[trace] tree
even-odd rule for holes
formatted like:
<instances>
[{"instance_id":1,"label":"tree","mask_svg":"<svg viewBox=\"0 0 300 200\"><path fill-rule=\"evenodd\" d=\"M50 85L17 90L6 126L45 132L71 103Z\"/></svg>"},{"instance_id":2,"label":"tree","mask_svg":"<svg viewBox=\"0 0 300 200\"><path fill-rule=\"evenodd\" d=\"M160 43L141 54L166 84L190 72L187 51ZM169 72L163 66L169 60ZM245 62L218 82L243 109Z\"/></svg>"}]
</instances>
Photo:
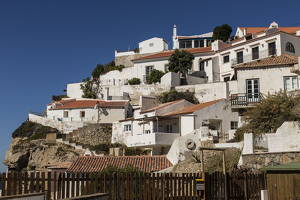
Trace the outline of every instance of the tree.
<instances>
[{"instance_id":1,"label":"tree","mask_svg":"<svg viewBox=\"0 0 300 200\"><path fill-rule=\"evenodd\" d=\"M92 75L93 79L98 79L100 75L101 74L102 74L105 69L105 66L100 63L101 64L97 64L96 68L93 70Z\"/></svg>"},{"instance_id":2,"label":"tree","mask_svg":"<svg viewBox=\"0 0 300 200\"><path fill-rule=\"evenodd\" d=\"M101 90L100 83L99 79L95 79L91 80L87 77L88 78L81 80L85 83L80 84L80 87L83 92L82 98L85 98L96 99Z\"/></svg>"},{"instance_id":3,"label":"tree","mask_svg":"<svg viewBox=\"0 0 300 200\"><path fill-rule=\"evenodd\" d=\"M195 96L195 92L191 92L188 90L184 92L179 92L176 90L172 90L168 92L164 92L160 94L157 98L159 103L165 103L178 100L184 99L194 104L199 104L199 102Z\"/></svg>"},{"instance_id":4,"label":"tree","mask_svg":"<svg viewBox=\"0 0 300 200\"><path fill-rule=\"evenodd\" d=\"M161 78L165 73L159 70L153 69L150 74L147 78L147 83L149 84L159 82L161 82Z\"/></svg>"},{"instance_id":5,"label":"tree","mask_svg":"<svg viewBox=\"0 0 300 200\"><path fill-rule=\"evenodd\" d=\"M183 76L186 77L187 72L192 68L192 64L194 59L194 55L193 54L189 52L184 50L180 51L177 49L175 49L174 53L170 56L168 60L169 62L169 71L177 73L178 72L182 73Z\"/></svg>"},{"instance_id":6,"label":"tree","mask_svg":"<svg viewBox=\"0 0 300 200\"><path fill-rule=\"evenodd\" d=\"M125 67L124 65L120 65L116 66L114 61L111 61L111 62L104 65L100 63L101 64L97 64L96 68L93 70L92 75L93 79L98 79L100 75L108 72L113 70L117 70L122 71L123 67L124 69Z\"/></svg>"},{"instance_id":7,"label":"tree","mask_svg":"<svg viewBox=\"0 0 300 200\"><path fill-rule=\"evenodd\" d=\"M268 95L265 99L261 101L261 103L256 105L252 108L247 109L243 114L243 120L245 124L239 128L237 130L235 134L235 141L241 141L245 132L250 132L257 136L263 133L273 133L286 121L298 121L300 118L299 112L300 110L300 95L292 94L285 91L281 91L272 95Z\"/></svg>"},{"instance_id":8,"label":"tree","mask_svg":"<svg viewBox=\"0 0 300 200\"><path fill-rule=\"evenodd\" d=\"M232 32L232 28L228 24L224 24L220 26L216 26L213 31L213 36L214 40L219 40L217 39L224 41L222 42L226 42L230 36L231 32Z\"/></svg>"}]
</instances>

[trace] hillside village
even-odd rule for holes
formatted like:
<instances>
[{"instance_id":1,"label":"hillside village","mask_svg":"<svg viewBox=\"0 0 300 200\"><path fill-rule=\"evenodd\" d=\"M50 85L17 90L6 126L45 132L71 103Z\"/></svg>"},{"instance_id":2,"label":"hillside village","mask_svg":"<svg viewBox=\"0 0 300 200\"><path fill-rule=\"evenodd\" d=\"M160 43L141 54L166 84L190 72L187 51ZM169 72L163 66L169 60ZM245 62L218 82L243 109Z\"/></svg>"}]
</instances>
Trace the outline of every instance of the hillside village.
<instances>
[{"instance_id":1,"label":"hillside village","mask_svg":"<svg viewBox=\"0 0 300 200\"><path fill-rule=\"evenodd\" d=\"M252 133L245 133L243 141L234 142L235 131L245 123L242 118L246 109L261 103L268 94L274 94L282 90L293 92L299 90L300 27L282 27L274 21L267 27L238 27L233 37L226 42L213 39L213 32L190 36L177 36L177 26L173 27L172 45L170 50L169 44L165 39L156 37L140 42L137 49L129 47L126 51L115 50L115 65L124 65L123 69L109 71L100 75L96 86L97 90L96 99L83 98L82 86L88 82L73 83L67 84L67 98L52 102L47 105L45 114L29 113L28 121L55 129L46 135L47 145L43 144L44 149L37 149L28 153L22 153L23 157L31 167L40 169L44 167L54 170L58 167L69 172L89 172L94 168L102 169L109 164L120 163L124 166L127 162L137 166L146 166L140 170L149 172L165 170L172 171L172 167L176 166L180 163L187 165L195 165L191 160L200 153L199 148L226 148L229 152L235 149L238 153L238 165L255 170L268 166L300 161L300 148L298 135L299 127L296 122L286 122L273 133L267 133L257 137ZM185 80L181 74L169 71L169 57L174 53L175 49L184 50L193 54L194 58L192 68L188 71ZM52 148L48 141L58 143L57 149L65 149L64 145L71 145L72 150L65 150L73 155L67 159L47 159L43 161L39 158L35 158L33 152L45 151L47 146ZM162 94L173 90L180 92L192 92L199 103L192 103L184 99L164 103L160 103L156 97ZM14 140L4 162L8 166L8 170L18 169L20 171L22 167L16 165L19 158L12 152L13 146L19 142ZM86 145L95 145L108 142L116 145L110 148L108 155L100 153ZM159 82L148 84L147 79L154 69L164 73ZM135 155L125 157L125 148L134 149ZM179 172L200 172L200 164L196 163L196 167L187 171ZM127 83L137 77L141 83L133 85ZM205 154L205 159L215 156L213 152ZM60 167L62 161L69 162L64 167ZM91 166L80 171L82 165ZM143 151L147 156L141 156ZM101 163L107 163L103 167Z\"/></svg>"}]
</instances>

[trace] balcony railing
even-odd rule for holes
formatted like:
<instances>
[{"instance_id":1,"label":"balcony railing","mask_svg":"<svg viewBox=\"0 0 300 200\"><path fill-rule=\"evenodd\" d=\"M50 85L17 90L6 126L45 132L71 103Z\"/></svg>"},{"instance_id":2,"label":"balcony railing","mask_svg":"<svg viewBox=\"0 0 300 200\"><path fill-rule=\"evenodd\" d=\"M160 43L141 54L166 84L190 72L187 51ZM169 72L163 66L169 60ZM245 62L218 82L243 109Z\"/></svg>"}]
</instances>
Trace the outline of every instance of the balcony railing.
<instances>
[{"instance_id":1,"label":"balcony railing","mask_svg":"<svg viewBox=\"0 0 300 200\"><path fill-rule=\"evenodd\" d=\"M254 55L251 53L245 55L241 58L235 58L231 59L231 64L234 65L238 64L245 63L252 61L256 61L254 60L265 58L272 55L276 55L277 51L276 48L268 49L262 50L258 52L255 52Z\"/></svg>"},{"instance_id":2,"label":"balcony railing","mask_svg":"<svg viewBox=\"0 0 300 200\"><path fill-rule=\"evenodd\" d=\"M130 47L127 49L125 49L117 50L118 53L127 52L133 51L138 48L134 48Z\"/></svg>"},{"instance_id":3,"label":"balcony railing","mask_svg":"<svg viewBox=\"0 0 300 200\"><path fill-rule=\"evenodd\" d=\"M232 107L241 106L250 106L257 103L260 103L262 99L264 99L263 95L260 93L240 93L238 94L232 94L231 97L231 105Z\"/></svg>"}]
</instances>

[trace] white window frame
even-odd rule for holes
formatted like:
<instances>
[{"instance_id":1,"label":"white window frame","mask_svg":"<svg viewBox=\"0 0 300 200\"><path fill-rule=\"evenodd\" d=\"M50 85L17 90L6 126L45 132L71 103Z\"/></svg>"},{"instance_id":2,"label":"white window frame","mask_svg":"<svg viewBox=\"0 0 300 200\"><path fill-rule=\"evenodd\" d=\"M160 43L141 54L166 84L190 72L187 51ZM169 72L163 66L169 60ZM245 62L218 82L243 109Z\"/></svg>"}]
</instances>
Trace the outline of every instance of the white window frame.
<instances>
[{"instance_id":1,"label":"white window frame","mask_svg":"<svg viewBox=\"0 0 300 200\"><path fill-rule=\"evenodd\" d=\"M231 121L231 125L230 123L231 127L231 130L235 130L238 129L238 121Z\"/></svg>"},{"instance_id":2,"label":"white window frame","mask_svg":"<svg viewBox=\"0 0 300 200\"><path fill-rule=\"evenodd\" d=\"M286 90L292 90L300 87L299 86L298 76L284 76L283 81L285 91ZM288 88L287 87L287 81L289 81L289 85L292 87Z\"/></svg>"},{"instance_id":3,"label":"white window frame","mask_svg":"<svg viewBox=\"0 0 300 200\"><path fill-rule=\"evenodd\" d=\"M131 124L126 124L128 125L124 125L124 131L129 132L131 131Z\"/></svg>"}]
</instances>

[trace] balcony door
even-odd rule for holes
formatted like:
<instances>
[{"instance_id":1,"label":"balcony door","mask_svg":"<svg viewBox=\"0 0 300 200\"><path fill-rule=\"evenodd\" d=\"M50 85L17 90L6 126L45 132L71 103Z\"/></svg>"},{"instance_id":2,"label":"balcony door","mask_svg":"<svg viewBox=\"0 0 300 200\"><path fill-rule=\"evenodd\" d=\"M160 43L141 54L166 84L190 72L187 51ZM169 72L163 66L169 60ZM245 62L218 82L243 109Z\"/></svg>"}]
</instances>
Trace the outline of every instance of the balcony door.
<instances>
[{"instance_id":1,"label":"balcony door","mask_svg":"<svg viewBox=\"0 0 300 200\"><path fill-rule=\"evenodd\" d=\"M259 79L247 79L246 82L246 88L247 98L248 102L258 102L259 94Z\"/></svg>"}]
</instances>

